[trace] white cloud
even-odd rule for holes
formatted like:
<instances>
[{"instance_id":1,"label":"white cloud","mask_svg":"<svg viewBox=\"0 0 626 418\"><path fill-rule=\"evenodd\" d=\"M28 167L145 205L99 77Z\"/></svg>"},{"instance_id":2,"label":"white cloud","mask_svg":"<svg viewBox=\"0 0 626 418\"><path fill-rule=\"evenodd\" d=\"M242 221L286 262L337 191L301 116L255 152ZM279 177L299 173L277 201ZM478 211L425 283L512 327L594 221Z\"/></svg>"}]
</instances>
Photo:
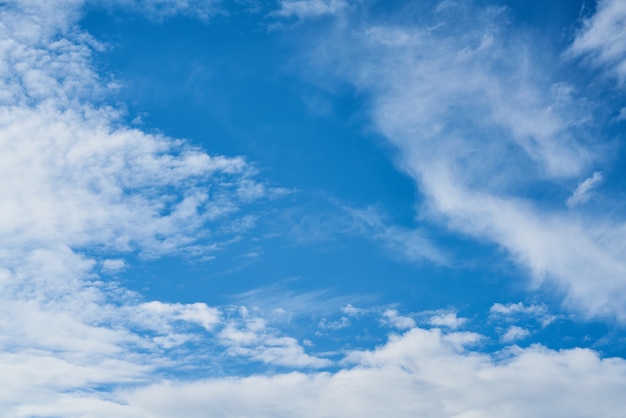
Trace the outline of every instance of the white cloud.
<instances>
[{"instance_id":1,"label":"white cloud","mask_svg":"<svg viewBox=\"0 0 626 418\"><path fill-rule=\"evenodd\" d=\"M232 318L219 334L220 343L226 347L226 353L234 356L243 357L269 364L287 367L304 368L320 368L332 365L330 360L306 354L301 344L294 338L280 335L276 330L267 326L267 321L263 318L255 315L245 308L239 308L240 317Z\"/></svg>"},{"instance_id":2,"label":"white cloud","mask_svg":"<svg viewBox=\"0 0 626 418\"><path fill-rule=\"evenodd\" d=\"M530 336L530 331L524 328L517 326L510 326L502 336L501 334L500 341L504 343L511 343L525 338Z\"/></svg>"},{"instance_id":3,"label":"white cloud","mask_svg":"<svg viewBox=\"0 0 626 418\"><path fill-rule=\"evenodd\" d=\"M214 417L254 415L260 417L292 416L311 417L336 416L349 417L379 417L391 414L395 417L481 417L494 416L512 418L533 416L616 417L622 406L621 395L626 388L626 363L621 359L600 359L594 351L581 349L553 351L537 345L526 349L516 348L493 357L468 350L463 347L476 341L476 337L467 333L442 334L438 329L429 331L416 328L400 336L392 336L388 343L375 350L352 353L353 366L334 373L293 373L241 378L214 379L194 382L165 382L117 393L133 412L156 417L202 417L209 413Z\"/></svg>"},{"instance_id":4,"label":"white cloud","mask_svg":"<svg viewBox=\"0 0 626 418\"><path fill-rule=\"evenodd\" d=\"M254 170L240 157L212 156L181 141L121 126L116 110L81 102L82 92L104 91L90 65L91 42L88 36L72 28L78 15L79 2L62 1L54 10L32 8L31 2L12 2L13 7L2 11L1 33L5 40L2 45L10 63L3 68L2 77L8 91L0 117L0 145L4 151L0 157L0 189L5 197L1 209L0 236L12 236L12 249L58 245L74 248L98 246L115 251L126 251L140 247L146 256L195 246L199 238L207 238L206 225L215 220L225 221L244 203L263 197L267 188L251 180ZM52 12L49 20L36 13ZM24 34L9 28L23 28ZM65 25L54 26L65 18Z\"/></svg>"},{"instance_id":5,"label":"white cloud","mask_svg":"<svg viewBox=\"0 0 626 418\"><path fill-rule=\"evenodd\" d=\"M345 313L347 316L357 318L365 314L367 310L360 308L356 307L351 304L348 304L341 308L341 312Z\"/></svg>"},{"instance_id":6,"label":"white cloud","mask_svg":"<svg viewBox=\"0 0 626 418\"><path fill-rule=\"evenodd\" d=\"M171 320L181 320L199 324L210 332L220 321L220 313L217 309L209 307L205 303L182 304L170 304L156 301L142 304L138 308L156 317L160 317L167 318Z\"/></svg>"},{"instance_id":7,"label":"white cloud","mask_svg":"<svg viewBox=\"0 0 626 418\"><path fill-rule=\"evenodd\" d=\"M593 64L603 68L622 83L626 80L626 4L619 0L599 0L595 13L583 21L582 27L566 55L571 56L584 56Z\"/></svg>"},{"instance_id":8,"label":"white cloud","mask_svg":"<svg viewBox=\"0 0 626 418\"><path fill-rule=\"evenodd\" d=\"M122 259L107 259L102 261L101 266L104 273L113 273L118 272L124 270L127 266L126 262Z\"/></svg>"},{"instance_id":9,"label":"white cloud","mask_svg":"<svg viewBox=\"0 0 626 418\"><path fill-rule=\"evenodd\" d=\"M490 309L490 319L510 321L523 320L529 318L533 318L540 323L542 327L546 327L557 319L557 316L550 314L546 306L544 305L526 305L522 302L510 303L505 305L500 303L493 304Z\"/></svg>"},{"instance_id":10,"label":"white cloud","mask_svg":"<svg viewBox=\"0 0 626 418\"><path fill-rule=\"evenodd\" d=\"M456 313L447 312L449 313L443 313L430 317L429 323L434 326L451 328L452 329L456 329L462 326L467 322L467 318L461 318L457 317Z\"/></svg>"},{"instance_id":11,"label":"white cloud","mask_svg":"<svg viewBox=\"0 0 626 418\"><path fill-rule=\"evenodd\" d=\"M346 328L350 326L351 324L350 320L347 317L343 316L338 320L334 321L330 321L326 318L322 318L318 324L318 328L325 329L336 330Z\"/></svg>"},{"instance_id":12,"label":"white cloud","mask_svg":"<svg viewBox=\"0 0 626 418\"><path fill-rule=\"evenodd\" d=\"M398 311L394 309L386 309L382 314L381 320L383 323L399 330L404 330L412 328L416 326L416 322L413 318L406 316L400 315Z\"/></svg>"},{"instance_id":13,"label":"white cloud","mask_svg":"<svg viewBox=\"0 0 626 418\"><path fill-rule=\"evenodd\" d=\"M591 191L600 184L601 184L603 180L603 175L599 172L595 172L592 176L588 178L579 184L575 190L572 195L567 201L567 206L571 208L582 204L589 200Z\"/></svg>"},{"instance_id":14,"label":"white cloud","mask_svg":"<svg viewBox=\"0 0 626 418\"><path fill-rule=\"evenodd\" d=\"M430 17L428 26L413 26L369 20L352 20L349 32L342 23L322 36L319 49L311 48L308 65L325 84L331 75L349 81L371 99L371 114L374 125L398 150L397 165L415 180L421 194L420 220L434 222L472 238L491 241L508 251L514 261L529 273L529 288L559 288L566 307L589 317L626 319L626 285L623 280L626 269L626 247L622 239L626 226L625 219L608 218L551 207L532 199L532 189L547 184L564 191L564 181L579 178L602 158L602 141L589 134L589 103L577 96L576 87L559 79L534 57L534 51L543 52L540 41L528 36L517 36L506 29L506 10L499 8L478 9L467 5L429 10L424 6L418 10Z\"/></svg>"}]
</instances>

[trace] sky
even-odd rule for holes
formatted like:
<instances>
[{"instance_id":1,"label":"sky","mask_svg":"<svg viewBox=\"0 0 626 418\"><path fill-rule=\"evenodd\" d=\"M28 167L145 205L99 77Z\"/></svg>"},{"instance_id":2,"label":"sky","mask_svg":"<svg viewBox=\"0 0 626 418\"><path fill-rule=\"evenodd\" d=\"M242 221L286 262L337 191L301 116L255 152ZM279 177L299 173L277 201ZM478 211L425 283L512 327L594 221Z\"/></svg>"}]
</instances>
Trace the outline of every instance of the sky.
<instances>
[{"instance_id":1,"label":"sky","mask_svg":"<svg viewBox=\"0 0 626 418\"><path fill-rule=\"evenodd\" d=\"M440 0L0 0L0 410L5 417L415 417L436 418L529 417L621 417L626 406L626 145L626 3L620 0Z\"/></svg>"}]
</instances>

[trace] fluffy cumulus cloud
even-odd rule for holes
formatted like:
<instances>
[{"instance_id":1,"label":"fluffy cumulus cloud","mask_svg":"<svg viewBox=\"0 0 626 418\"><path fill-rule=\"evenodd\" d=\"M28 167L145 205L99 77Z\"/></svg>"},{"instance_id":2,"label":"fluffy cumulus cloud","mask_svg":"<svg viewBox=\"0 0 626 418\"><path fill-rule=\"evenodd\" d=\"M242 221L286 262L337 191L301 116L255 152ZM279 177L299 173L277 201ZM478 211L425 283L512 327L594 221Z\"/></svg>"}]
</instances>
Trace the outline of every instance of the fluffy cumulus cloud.
<instances>
[{"instance_id":1,"label":"fluffy cumulus cloud","mask_svg":"<svg viewBox=\"0 0 626 418\"><path fill-rule=\"evenodd\" d=\"M545 286L559 289L566 307L588 317L626 319L626 247L622 238L626 227L624 218L599 215L582 205L602 178L596 169L610 159L603 149L604 143L593 135L595 126L590 114L590 101L580 96L574 85L554 74L536 57L548 53L532 35L509 31L507 27L507 9L499 7L476 8L467 2L451 2L406 6L398 13L403 19L381 19L361 12L348 27L342 20L309 55L310 76L322 79L331 75L342 81L348 81L371 100L371 117L376 128L398 150L397 165L414 179L423 199L419 209L420 220L432 222L469 237L492 242L506 250L512 259L529 274L528 286L535 289ZM559 204L550 205L534 198L532 191L547 184L562 194ZM607 10L624 8L616 2L601 2L597 15L615 16ZM567 200L572 188L577 191Z\"/></svg>"}]
</instances>

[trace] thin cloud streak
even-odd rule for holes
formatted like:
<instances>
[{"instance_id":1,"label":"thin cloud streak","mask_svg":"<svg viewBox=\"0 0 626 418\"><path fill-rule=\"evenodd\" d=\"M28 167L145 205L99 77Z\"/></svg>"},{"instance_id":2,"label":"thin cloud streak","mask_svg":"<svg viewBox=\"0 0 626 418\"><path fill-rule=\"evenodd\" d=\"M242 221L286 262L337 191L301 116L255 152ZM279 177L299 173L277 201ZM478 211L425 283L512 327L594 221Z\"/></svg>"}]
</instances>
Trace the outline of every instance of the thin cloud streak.
<instances>
[{"instance_id":1,"label":"thin cloud streak","mask_svg":"<svg viewBox=\"0 0 626 418\"><path fill-rule=\"evenodd\" d=\"M574 191L572 195L567 201L567 206L571 208L575 207L584 203L591 198L590 194L592 190L602 183L603 179L602 173L598 172L594 172L592 176L581 182L578 186Z\"/></svg>"}]
</instances>

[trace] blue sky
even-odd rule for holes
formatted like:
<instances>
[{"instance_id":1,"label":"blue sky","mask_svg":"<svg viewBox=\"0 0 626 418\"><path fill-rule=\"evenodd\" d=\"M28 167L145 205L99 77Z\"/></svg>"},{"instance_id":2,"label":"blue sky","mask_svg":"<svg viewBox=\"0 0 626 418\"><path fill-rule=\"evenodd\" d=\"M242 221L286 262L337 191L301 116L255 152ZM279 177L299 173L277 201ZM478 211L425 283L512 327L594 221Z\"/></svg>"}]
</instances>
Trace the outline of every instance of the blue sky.
<instances>
[{"instance_id":1,"label":"blue sky","mask_svg":"<svg viewBox=\"0 0 626 418\"><path fill-rule=\"evenodd\" d=\"M536 1L214 0L13 0L0 3L0 82L0 258L0 410L8 417L291 417L525 417L529 416L618 417L626 405L626 191L624 132L626 121L626 7L622 1Z\"/></svg>"}]
</instances>

